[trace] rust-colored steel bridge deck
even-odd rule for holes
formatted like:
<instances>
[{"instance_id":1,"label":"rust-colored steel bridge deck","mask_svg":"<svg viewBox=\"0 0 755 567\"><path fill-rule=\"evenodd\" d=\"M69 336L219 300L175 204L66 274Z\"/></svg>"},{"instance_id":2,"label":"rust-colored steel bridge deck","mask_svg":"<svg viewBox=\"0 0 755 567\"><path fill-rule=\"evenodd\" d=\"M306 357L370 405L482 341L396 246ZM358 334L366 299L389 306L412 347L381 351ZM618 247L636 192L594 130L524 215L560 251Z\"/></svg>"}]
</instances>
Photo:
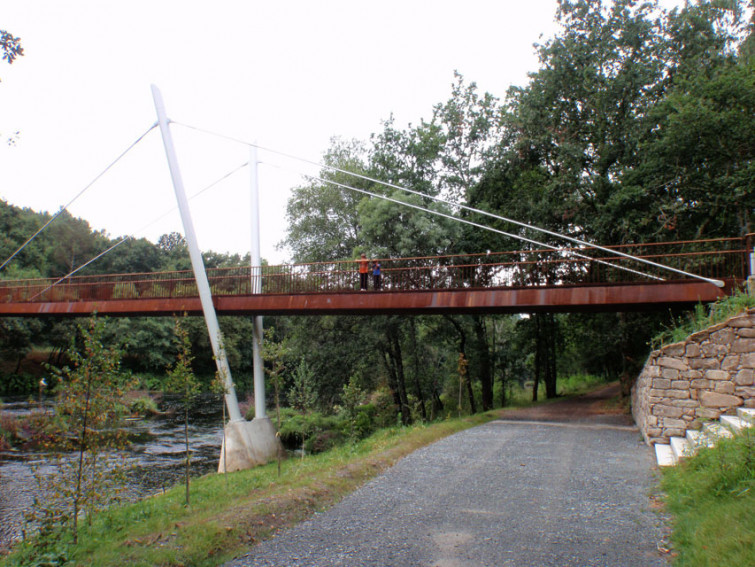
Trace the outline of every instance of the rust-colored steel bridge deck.
<instances>
[{"instance_id":1,"label":"rust-colored steel bridge deck","mask_svg":"<svg viewBox=\"0 0 755 567\"><path fill-rule=\"evenodd\" d=\"M502 313L552 311L619 311L665 309L713 301L732 292L748 277L750 238L737 238L618 246L611 247L612 253L583 247L567 251L525 250L452 256L382 259L382 287L375 291L371 275L369 291L360 291L357 261L346 261L274 266L207 269L216 311L221 315L338 314L377 314ZM163 316L183 313L201 314L201 307L192 271L80 276L59 280L53 279L0 280L0 316L85 316L95 312L111 316ZM726 283L723 289L701 280L667 272L615 255L617 251Z\"/></svg>"}]
</instances>

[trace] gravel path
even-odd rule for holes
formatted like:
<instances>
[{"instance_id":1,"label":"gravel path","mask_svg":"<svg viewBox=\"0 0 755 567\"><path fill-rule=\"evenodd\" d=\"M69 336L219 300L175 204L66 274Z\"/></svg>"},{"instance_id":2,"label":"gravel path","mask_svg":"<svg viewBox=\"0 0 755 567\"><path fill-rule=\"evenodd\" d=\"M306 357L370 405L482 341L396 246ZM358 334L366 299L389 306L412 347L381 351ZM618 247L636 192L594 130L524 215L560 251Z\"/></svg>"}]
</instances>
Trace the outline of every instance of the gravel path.
<instances>
[{"instance_id":1,"label":"gravel path","mask_svg":"<svg viewBox=\"0 0 755 567\"><path fill-rule=\"evenodd\" d=\"M461 432L411 454L333 508L257 546L247 555L232 562L227 566L433 566L437 567L482 566L580 566L654 567L668 564L657 550L663 534L662 519L650 509L649 494L654 483L652 450L642 443L638 430L626 425L624 416L572 414L558 421L531 421L526 413Z\"/></svg>"}]
</instances>

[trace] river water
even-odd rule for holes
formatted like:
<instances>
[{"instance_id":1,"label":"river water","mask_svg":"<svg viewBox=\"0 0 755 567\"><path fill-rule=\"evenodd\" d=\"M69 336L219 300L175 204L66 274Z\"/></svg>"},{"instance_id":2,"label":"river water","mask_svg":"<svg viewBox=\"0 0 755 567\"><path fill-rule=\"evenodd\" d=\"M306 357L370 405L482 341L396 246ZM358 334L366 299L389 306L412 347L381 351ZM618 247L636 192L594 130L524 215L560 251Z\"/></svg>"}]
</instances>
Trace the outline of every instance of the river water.
<instances>
[{"instance_id":1,"label":"river water","mask_svg":"<svg viewBox=\"0 0 755 567\"><path fill-rule=\"evenodd\" d=\"M125 492L131 498L139 498L157 493L182 481L185 470L185 449L183 411L168 400L165 406L176 411L163 416L129 422L126 427L133 433L133 439L125 454L127 464L131 466L128 476L128 485ZM0 549L21 536L24 525L24 511L32 506L37 487L33 472L35 468L45 470L45 474L54 474L51 457L41 452L16 450L0 453ZM191 477L200 476L217 470L222 440L222 402L217 397L204 397L191 411L189 419L189 442L191 454ZM0 412L21 415L34 411L52 411L52 405L31 404L27 401L15 400L5 400Z\"/></svg>"}]
</instances>

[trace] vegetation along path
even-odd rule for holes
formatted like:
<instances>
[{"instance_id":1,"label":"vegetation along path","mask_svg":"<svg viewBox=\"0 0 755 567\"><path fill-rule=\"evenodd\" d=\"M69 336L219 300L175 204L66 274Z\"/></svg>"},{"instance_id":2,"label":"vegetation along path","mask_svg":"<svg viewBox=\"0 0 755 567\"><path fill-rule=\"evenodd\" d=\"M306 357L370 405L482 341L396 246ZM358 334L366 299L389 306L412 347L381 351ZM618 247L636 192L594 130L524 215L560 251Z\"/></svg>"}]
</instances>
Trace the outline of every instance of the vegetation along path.
<instances>
[{"instance_id":1,"label":"vegetation along path","mask_svg":"<svg viewBox=\"0 0 755 567\"><path fill-rule=\"evenodd\" d=\"M331 509L255 547L250 553L227 566L355 566L422 565L443 567L462 566L666 566L666 560L659 551L663 535L662 519L651 509L650 493L653 482L653 454L621 412L609 408L605 400L617 391L615 386L582 397L528 409L502 412L502 419L456 434L413 453Z\"/></svg>"}]
</instances>

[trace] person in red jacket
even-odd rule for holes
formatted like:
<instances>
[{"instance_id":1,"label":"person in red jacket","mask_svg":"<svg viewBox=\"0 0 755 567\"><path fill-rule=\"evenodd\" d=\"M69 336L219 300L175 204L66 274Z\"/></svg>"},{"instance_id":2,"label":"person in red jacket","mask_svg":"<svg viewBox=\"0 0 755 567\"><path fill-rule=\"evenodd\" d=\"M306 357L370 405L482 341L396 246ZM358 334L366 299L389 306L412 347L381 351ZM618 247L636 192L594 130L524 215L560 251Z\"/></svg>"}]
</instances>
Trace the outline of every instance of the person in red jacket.
<instances>
[{"instance_id":1,"label":"person in red jacket","mask_svg":"<svg viewBox=\"0 0 755 567\"><path fill-rule=\"evenodd\" d=\"M364 253L362 253L359 261L360 287L360 291L367 291L368 284L369 270L369 261Z\"/></svg>"}]
</instances>

